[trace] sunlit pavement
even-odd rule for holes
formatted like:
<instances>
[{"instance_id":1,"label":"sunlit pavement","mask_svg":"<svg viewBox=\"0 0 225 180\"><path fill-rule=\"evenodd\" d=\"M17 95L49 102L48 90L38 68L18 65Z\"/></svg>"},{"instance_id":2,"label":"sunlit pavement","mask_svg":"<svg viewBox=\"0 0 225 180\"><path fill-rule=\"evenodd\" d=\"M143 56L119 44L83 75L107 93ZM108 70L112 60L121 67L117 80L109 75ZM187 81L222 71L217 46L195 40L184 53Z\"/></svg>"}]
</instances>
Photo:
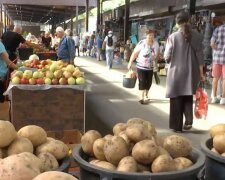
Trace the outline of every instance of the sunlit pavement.
<instances>
[{"instance_id":1,"label":"sunlit pavement","mask_svg":"<svg viewBox=\"0 0 225 180\"><path fill-rule=\"evenodd\" d=\"M113 69L107 70L105 61L97 61L96 59L87 57L77 57L75 60L75 64L85 71L87 81L91 88L91 89L87 94L87 113L92 109L91 121L87 115L87 130L90 122L92 124L89 128L94 128L104 133L108 133L107 128L111 129L113 125L119 122L125 122L128 118L135 117L140 117L150 121L156 126L158 132L163 134L172 133L168 128L169 99L165 99L165 81L166 77L160 75L160 85L156 85L153 79L153 84L150 91L150 96L151 102L147 105L142 105L138 103L138 82L135 88L131 89L123 88L122 83L123 76L127 71L127 63L113 65ZM209 104L209 109L207 119L205 120L194 119L193 129L181 135L187 136L193 140L194 145L198 146L202 138L208 137L207 129L216 124L225 122L225 106L217 104L215 105ZM210 96L211 90L207 88L208 95ZM96 120L92 117L96 115Z\"/></svg>"}]
</instances>

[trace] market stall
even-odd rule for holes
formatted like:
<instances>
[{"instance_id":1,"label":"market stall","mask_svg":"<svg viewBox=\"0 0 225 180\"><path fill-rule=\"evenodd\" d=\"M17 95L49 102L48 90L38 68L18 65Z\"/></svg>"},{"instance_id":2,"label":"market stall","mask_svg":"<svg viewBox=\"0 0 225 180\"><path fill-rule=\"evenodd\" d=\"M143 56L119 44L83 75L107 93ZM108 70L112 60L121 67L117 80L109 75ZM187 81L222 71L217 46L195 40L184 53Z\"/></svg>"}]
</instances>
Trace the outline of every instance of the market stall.
<instances>
[{"instance_id":1,"label":"market stall","mask_svg":"<svg viewBox=\"0 0 225 180\"><path fill-rule=\"evenodd\" d=\"M42 127L48 131L61 131L66 130L77 129L84 133L85 123L85 86L81 85L18 85L10 85L8 89L4 94L8 94L11 101L11 108L10 112L11 116L11 121L14 125L17 130L24 126L30 124L34 124Z\"/></svg>"},{"instance_id":2,"label":"market stall","mask_svg":"<svg viewBox=\"0 0 225 180\"><path fill-rule=\"evenodd\" d=\"M55 51L48 51L44 52L38 52L36 53L40 60L49 59L53 60L57 60L58 59L57 54Z\"/></svg>"}]
</instances>

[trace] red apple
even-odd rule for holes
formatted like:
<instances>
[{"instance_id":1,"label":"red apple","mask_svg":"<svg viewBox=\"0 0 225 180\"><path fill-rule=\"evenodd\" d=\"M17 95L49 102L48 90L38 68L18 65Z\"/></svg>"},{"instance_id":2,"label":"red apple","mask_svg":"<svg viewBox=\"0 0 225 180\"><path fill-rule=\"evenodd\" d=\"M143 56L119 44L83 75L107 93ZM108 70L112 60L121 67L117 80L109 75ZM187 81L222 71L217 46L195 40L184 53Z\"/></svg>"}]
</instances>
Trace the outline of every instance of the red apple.
<instances>
[{"instance_id":1,"label":"red apple","mask_svg":"<svg viewBox=\"0 0 225 180\"><path fill-rule=\"evenodd\" d=\"M57 78L53 78L52 80L52 84L55 85L57 85L59 82Z\"/></svg>"},{"instance_id":2,"label":"red apple","mask_svg":"<svg viewBox=\"0 0 225 180\"><path fill-rule=\"evenodd\" d=\"M20 83L23 84L29 84L29 80L28 79L23 77L22 79L21 77Z\"/></svg>"},{"instance_id":3,"label":"red apple","mask_svg":"<svg viewBox=\"0 0 225 180\"><path fill-rule=\"evenodd\" d=\"M36 80L37 84L40 84L41 85L45 83L43 78L39 78Z\"/></svg>"}]
</instances>

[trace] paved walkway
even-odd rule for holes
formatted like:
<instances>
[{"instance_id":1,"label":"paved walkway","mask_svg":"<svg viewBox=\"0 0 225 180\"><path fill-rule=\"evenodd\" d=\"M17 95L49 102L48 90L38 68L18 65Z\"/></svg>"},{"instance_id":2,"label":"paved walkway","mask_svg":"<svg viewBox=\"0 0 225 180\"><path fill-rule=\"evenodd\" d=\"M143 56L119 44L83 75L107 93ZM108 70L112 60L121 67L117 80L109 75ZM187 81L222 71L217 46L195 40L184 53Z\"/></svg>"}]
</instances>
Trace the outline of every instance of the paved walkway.
<instances>
[{"instance_id":1,"label":"paved walkway","mask_svg":"<svg viewBox=\"0 0 225 180\"><path fill-rule=\"evenodd\" d=\"M127 71L127 64L114 65L112 70L106 70L105 61L98 61L95 59L87 57L77 57L74 63L84 71L88 83L91 87L91 90L87 92L86 105L86 130L93 129L99 130L104 135L112 132L113 125L119 122L126 122L127 119L134 117L138 117L143 118L153 123L157 129L157 132L161 134L169 134L173 133L168 127L169 100L165 98L165 77L161 76L160 78L161 82L160 85L156 85L154 82L150 91L151 102L147 105L141 105L138 101L138 90L137 83L135 89L129 89L122 87L122 77ZM225 122L225 106L221 105L213 105L209 104L209 110L207 120L194 120L193 129L182 134L192 140L194 146L199 147L200 141L208 136L207 130L212 126L216 124ZM208 89L208 94L210 94L210 89Z\"/></svg>"}]
</instances>

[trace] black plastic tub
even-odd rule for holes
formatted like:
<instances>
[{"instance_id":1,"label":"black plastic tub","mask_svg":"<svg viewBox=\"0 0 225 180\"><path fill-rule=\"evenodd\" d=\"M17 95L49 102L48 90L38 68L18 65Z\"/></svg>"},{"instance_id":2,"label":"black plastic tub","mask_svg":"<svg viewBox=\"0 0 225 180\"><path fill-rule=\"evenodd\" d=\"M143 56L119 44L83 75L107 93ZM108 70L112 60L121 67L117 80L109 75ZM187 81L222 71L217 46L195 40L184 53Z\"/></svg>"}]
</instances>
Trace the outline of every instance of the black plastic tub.
<instances>
[{"instance_id":1,"label":"black plastic tub","mask_svg":"<svg viewBox=\"0 0 225 180\"><path fill-rule=\"evenodd\" d=\"M222 156L215 153L211 151L211 149L213 146L213 142L212 138L210 138L201 143L201 147L203 152L204 152L206 156L205 167L205 180L225 180L225 157Z\"/></svg>"},{"instance_id":2,"label":"black plastic tub","mask_svg":"<svg viewBox=\"0 0 225 180\"><path fill-rule=\"evenodd\" d=\"M68 156L59 161L59 168L55 170L58 171L59 171L67 173L69 172L69 168L71 164L71 158Z\"/></svg>"},{"instance_id":3,"label":"black plastic tub","mask_svg":"<svg viewBox=\"0 0 225 180\"><path fill-rule=\"evenodd\" d=\"M128 88L134 88L136 83L136 79L138 78L134 77L136 78L126 78L125 74L123 77L123 87Z\"/></svg>"},{"instance_id":4,"label":"black plastic tub","mask_svg":"<svg viewBox=\"0 0 225 180\"><path fill-rule=\"evenodd\" d=\"M87 161L89 157L84 153L81 147L81 145L77 145L74 149L73 152L73 156L76 162L79 164L80 168L80 180L196 180L199 172L202 168L204 164L205 160L205 158L202 152L194 148L190 156L194 163L194 165L184 170L171 172L157 173L125 173L116 171L112 171L98 167L88 163Z\"/></svg>"}]
</instances>

